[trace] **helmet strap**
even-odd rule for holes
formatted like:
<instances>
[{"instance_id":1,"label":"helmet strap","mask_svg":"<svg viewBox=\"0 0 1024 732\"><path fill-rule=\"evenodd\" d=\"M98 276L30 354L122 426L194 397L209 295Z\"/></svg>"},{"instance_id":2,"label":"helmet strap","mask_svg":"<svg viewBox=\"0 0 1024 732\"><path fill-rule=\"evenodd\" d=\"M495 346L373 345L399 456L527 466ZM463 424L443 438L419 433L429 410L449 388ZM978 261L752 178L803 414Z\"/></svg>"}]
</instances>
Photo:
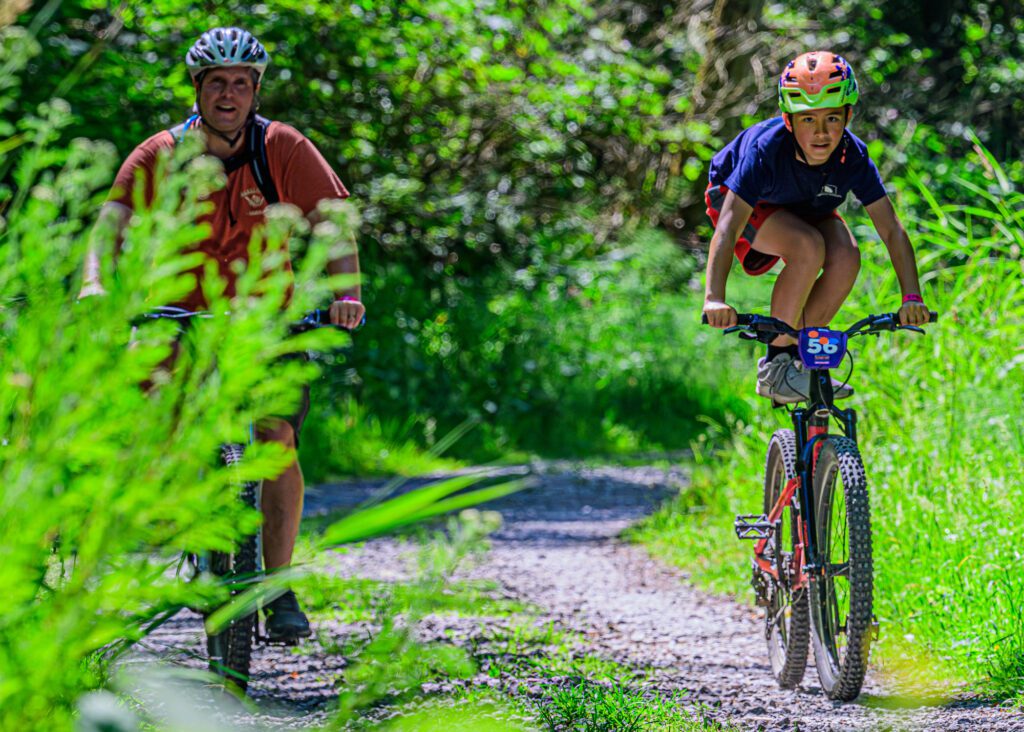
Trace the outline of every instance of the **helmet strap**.
<instances>
[{"instance_id":1,"label":"helmet strap","mask_svg":"<svg viewBox=\"0 0 1024 732\"><path fill-rule=\"evenodd\" d=\"M793 130L792 113L783 113L783 118L786 128L793 136L793 140L796 150L798 156L804 164L810 165L802 148L796 139Z\"/></svg>"}]
</instances>

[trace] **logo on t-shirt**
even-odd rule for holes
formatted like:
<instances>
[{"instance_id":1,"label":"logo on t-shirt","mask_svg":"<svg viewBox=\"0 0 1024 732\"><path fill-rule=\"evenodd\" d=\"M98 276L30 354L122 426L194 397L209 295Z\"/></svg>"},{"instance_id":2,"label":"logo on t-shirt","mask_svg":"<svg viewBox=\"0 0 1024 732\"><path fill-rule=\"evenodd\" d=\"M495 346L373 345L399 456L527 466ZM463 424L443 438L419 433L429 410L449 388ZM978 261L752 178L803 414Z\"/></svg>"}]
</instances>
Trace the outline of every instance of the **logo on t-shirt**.
<instances>
[{"instance_id":1,"label":"logo on t-shirt","mask_svg":"<svg viewBox=\"0 0 1024 732\"><path fill-rule=\"evenodd\" d=\"M241 196L250 207L248 215L262 215L266 206L266 201L259 189L255 188L251 188L242 191Z\"/></svg>"},{"instance_id":2,"label":"logo on t-shirt","mask_svg":"<svg viewBox=\"0 0 1024 732\"><path fill-rule=\"evenodd\" d=\"M821 189L821 190L817 196L842 197L837 187L833 185L828 184L824 184Z\"/></svg>"}]
</instances>

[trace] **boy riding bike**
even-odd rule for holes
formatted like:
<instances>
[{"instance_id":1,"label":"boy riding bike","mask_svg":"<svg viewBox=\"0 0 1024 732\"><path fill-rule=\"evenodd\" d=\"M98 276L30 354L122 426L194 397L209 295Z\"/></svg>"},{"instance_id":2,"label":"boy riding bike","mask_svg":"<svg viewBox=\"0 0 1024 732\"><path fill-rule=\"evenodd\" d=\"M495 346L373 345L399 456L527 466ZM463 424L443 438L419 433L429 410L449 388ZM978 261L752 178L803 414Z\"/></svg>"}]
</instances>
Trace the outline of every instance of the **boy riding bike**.
<instances>
[{"instance_id":1,"label":"boy riding bike","mask_svg":"<svg viewBox=\"0 0 1024 732\"><path fill-rule=\"evenodd\" d=\"M157 154L171 149L186 134L202 134L209 154L222 160L228 184L208 197L213 211L200 219L212 232L198 247L208 260L215 261L231 298L238 276L237 262L245 263L253 234L264 224L267 205L279 201L294 204L314 223L319 201L348 198L348 191L312 143L294 128L256 116L261 79L270 60L266 50L249 32L233 27L212 29L202 35L184 57L195 88L196 104L188 120L174 129L157 133L136 147L122 165L101 216L114 216L121 231L131 215L137 174L141 172L147 202L153 199ZM296 459L277 479L263 481L263 544L265 565L268 571L289 566L301 516L304 488L301 469ZM291 590L265 606L267 635L271 641L290 643L311 634L310 625ZM259 429L259 440L276 441L293 450L309 405L308 391L296 415L270 419ZM358 284L338 293L329 309L330 323L352 329L359 325L365 313ZM358 275L359 269L355 240L338 241L338 255L327 264L328 273ZM82 296L104 294L99 258L92 252L86 263ZM192 312L208 306L198 282L204 267L198 267L195 288L182 302L171 303ZM291 263L286 260L282 268L291 273Z\"/></svg>"},{"instance_id":2,"label":"boy riding bike","mask_svg":"<svg viewBox=\"0 0 1024 732\"><path fill-rule=\"evenodd\" d=\"M847 129L859 92L853 70L843 58L826 50L801 54L787 65L779 80L778 97L782 115L747 128L712 159L706 196L707 212L715 226L707 264L704 312L710 325L720 329L736 325L736 312L726 301L726 286L733 252L748 275L763 275L780 259L785 263L774 284L770 314L795 328L828 325L851 291L861 264L857 243L837 210L851 191L862 202L886 247L902 290L903 302L898 314L903 325L926 324L930 315L921 297L913 249L863 142ZM794 338L782 334L769 343L766 356L759 360L756 393L780 404L800 402L809 394L810 375L802 366ZM851 396L852 388L835 382L835 398Z\"/></svg>"}]
</instances>

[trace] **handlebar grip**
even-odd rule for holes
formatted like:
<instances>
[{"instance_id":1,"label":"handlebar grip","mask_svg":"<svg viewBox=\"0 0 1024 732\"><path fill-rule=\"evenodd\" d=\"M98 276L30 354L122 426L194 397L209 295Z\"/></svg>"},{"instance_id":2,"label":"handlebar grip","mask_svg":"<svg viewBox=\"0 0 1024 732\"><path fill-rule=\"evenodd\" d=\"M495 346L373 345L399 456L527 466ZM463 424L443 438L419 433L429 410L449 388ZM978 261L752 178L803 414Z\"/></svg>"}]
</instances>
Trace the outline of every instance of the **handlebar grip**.
<instances>
[{"instance_id":1,"label":"handlebar grip","mask_svg":"<svg viewBox=\"0 0 1024 732\"><path fill-rule=\"evenodd\" d=\"M737 314L737 325L742 326L746 326L751 325L754 321L755 316L751 314L741 314ZM708 318L706 313L702 313L701 320L701 324L706 325L708 324Z\"/></svg>"},{"instance_id":2,"label":"handlebar grip","mask_svg":"<svg viewBox=\"0 0 1024 732\"><path fill-rule=\"evenodd\" d=\"M937 322L938 317L938 313L935 311L929 311L929 322L933 322L931 323Z\"/></svg>"}]
</instances>

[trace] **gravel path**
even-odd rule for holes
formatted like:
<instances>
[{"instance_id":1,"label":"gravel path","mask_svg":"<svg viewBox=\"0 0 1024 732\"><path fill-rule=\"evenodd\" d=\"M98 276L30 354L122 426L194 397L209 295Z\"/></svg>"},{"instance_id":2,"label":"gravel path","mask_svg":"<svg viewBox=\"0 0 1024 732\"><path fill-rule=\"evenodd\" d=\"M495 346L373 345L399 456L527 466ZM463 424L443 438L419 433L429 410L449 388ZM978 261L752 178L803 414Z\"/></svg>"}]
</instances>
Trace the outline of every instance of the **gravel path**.
<instances>
[{"instance_id":1,"label":"gravel path","mask_svg":"<svg viewBox=\"0 0 1024 732\"><path fill-rule=\"evenodd\" d=\"M898 693L870 674L862 696L852 704L831 703L821 692L813 668L809 668L801 690L780 691L770 676L759 610L693 589L679 573L650 559L642 548L624 544L616 538L625 527L650 511L685 482L684 474L649 468L574 469L563 465L539 469L507 469L507 474L534 473L534 486L491 506L503 514L504 527L492 537L492 552L470 572L472 577L496 580L506 594L540 608L543 620L587 638L587 653L649 671L650 684L667 695L685 690L688 700L705 704L710 717L745 730L786 731L905 731L971 730L997 732L1024 730L1024 714L966 699L930 706ZM251 691L260 712L254 717L280 728L298 728L323 720L325 701L335 695L333 679L345 664L342 658L318 653L314 642L299 656L272 649L259 649ZM357 551L336 555L337 571L392 580L407 573L407 558L396 542L378 539ZM312 514L358 503L380 487L380 482L321 486L310 490L305 510ZM437 617L426 620L419 631L425 639L464 638L480 628L459 618ZM154 652L161 654L191 632L198 642L198 619L183 613L149 643ZM325 629L329 635L350 636L362 629L335 624ZM479 683L495 684L482 674Z\"/></svg>"}]
</instances>

